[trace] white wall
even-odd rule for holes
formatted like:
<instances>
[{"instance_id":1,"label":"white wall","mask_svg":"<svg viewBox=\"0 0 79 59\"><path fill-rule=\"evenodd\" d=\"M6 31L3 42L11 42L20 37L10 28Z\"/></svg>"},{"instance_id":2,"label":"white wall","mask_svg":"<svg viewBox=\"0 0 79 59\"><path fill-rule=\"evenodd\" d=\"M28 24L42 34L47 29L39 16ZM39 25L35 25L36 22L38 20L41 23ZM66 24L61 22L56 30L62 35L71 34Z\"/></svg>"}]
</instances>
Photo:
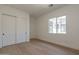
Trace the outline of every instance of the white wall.
<instances>
[{"instance_id":1,"label":"white wall","mask_svg":"<svg viewBox=\"0 0 79 59\"><path fill-rule=\"evenodd\" d=\"M47 41L58 44L68 47L72 48L77 49L79 50L79 25L78 27L79 23L79 5L67 5L69 6L65 6L61 8L51 12L51 13L44 15L37 19L37 28L36 26L37 32L37 38L39 38L39 39ZM63 16L63 15L67 16L67 34L49 34L48 31L48 21L49 19L54 17Z\"/></svg>"},{"instance_id":2,"label":"white wall","mask_svg":"<svg viewBox=\"0 0 79 59\"><path fill-rule=\"evenodd\" d=\"M30 38L30 32L29 34L30 30L29 32L30 28L30 25L29 14L18 9L8 6L4 5L0 5L0 13L4 13L7 14L18 17L15 19L23 18L21 19L26 19L26 26L27 38L26 38L28 42ZM19 30L20 29L16 30L19 31ZM20 26L20 25L19 24L19 26Z\"/></svg>"},{"instance_id":3,"label":"white wall","mask_svg":"<svg viewBox=\"0 0 79 59\"><path fill-rule=\"evenodd\" d=\"M35 18L31 16L30 19L30 38L36 38L36 19Z\"/></svg>"}]
</instances>

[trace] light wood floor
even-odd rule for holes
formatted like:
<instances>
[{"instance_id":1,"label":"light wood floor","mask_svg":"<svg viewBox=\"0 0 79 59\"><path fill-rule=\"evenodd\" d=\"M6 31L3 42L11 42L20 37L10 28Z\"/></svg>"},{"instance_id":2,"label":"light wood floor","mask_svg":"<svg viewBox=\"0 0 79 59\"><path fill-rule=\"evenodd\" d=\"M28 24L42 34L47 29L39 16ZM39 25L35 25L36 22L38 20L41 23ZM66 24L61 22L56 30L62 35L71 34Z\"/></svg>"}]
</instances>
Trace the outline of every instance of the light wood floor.
<instances>
[{"instance_id":1,"label":"light wood floor","mask_svg":"<svg viewBox=\"0 0 79 59\"><path fill-rule=\"evenodd\" d=\"M38 40L32 40L28 43L22 43L14 45L9 46L2 48L0 48L0 54L3 55L70 55L79 54L79 53L75 53L75 51L67 49L66 48L55 45L51 44Z\"/></svg>"}]
</instances>

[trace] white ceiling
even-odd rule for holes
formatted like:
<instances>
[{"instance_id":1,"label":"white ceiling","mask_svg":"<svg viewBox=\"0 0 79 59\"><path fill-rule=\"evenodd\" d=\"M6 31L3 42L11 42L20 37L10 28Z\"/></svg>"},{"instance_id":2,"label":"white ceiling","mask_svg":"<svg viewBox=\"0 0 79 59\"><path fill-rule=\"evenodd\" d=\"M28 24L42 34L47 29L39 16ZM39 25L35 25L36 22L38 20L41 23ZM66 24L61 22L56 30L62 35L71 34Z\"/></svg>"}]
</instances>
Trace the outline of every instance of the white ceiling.
<instances>
[{"instance_id":1,"label":"white ceiling","mask_svg":"<svg viewBox=\"0 0 79 59\"><path fill-rule=\"evenodd\" d=\"M50 4L11 4L7 5L10 6L24 11L29 13L30 15L34 17L38 17L42 15L52 11L58 8L65 6L64 4L54 4L52 8L51 6L49 9L48 5Z\"/></svg>"}]
</instances>

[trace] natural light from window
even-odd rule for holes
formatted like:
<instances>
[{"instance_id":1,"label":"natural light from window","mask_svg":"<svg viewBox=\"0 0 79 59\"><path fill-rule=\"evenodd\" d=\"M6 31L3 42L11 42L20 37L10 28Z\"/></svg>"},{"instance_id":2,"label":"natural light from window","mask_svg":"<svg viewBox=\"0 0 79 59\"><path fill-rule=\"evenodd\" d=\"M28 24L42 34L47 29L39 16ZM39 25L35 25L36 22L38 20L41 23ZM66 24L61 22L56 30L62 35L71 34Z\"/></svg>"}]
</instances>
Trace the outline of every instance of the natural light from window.
<instances>
[{"instance_id":1,"label":"natural light from window","mask_svg":"<svg viewBox=\"0 0 79 59\"><path fill-rule=\"evenodd\" d=\"M48 28L49 33L61 33L65 34L66 32L66 16L60 16L62 17L57 17L49 19L48 24L49 30Z\"/></svg>"}]
</instances>

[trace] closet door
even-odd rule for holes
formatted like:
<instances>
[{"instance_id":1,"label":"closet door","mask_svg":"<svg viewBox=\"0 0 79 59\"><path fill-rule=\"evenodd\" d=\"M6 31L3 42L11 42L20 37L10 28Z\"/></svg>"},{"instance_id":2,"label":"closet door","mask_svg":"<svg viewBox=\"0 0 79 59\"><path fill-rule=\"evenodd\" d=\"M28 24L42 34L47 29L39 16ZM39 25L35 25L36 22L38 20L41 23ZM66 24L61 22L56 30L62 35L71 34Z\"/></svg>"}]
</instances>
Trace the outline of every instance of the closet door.
<instances>
[{"instance_id":1,"label":"closet door","mask_svg":"<svg viewBox=\"0 0 79 59\"><path fill-rule=\"evenodd\" d=\"M2 41L3 39L3 46L5 46L10 45L15 43L15 23L16 17L5 14L2 14L2 29L3 35L2 33L3 37Z\"/></svg>"},{"instance_id":2,"label":"closet door","mask_svg":"<svg viewBox=\"0 0 79 59\"><path fill-rule=\"evenodd\" d=\"M2 48L2 25L1 14L0 15L0 48Z\"/></svg>"},{"instance_id":3,"label":"closet door","mask_svg":"<svg viewBox=\"0 0 79 59\"><path fill-rule=\"evenodd\" d=\"M26 19L22 18L18 18L17 21L17 38L16 42L19 43L27 41L26 40L27 33L26 30L27 32L26 25Z\"/></svg>"}]
</instances>

